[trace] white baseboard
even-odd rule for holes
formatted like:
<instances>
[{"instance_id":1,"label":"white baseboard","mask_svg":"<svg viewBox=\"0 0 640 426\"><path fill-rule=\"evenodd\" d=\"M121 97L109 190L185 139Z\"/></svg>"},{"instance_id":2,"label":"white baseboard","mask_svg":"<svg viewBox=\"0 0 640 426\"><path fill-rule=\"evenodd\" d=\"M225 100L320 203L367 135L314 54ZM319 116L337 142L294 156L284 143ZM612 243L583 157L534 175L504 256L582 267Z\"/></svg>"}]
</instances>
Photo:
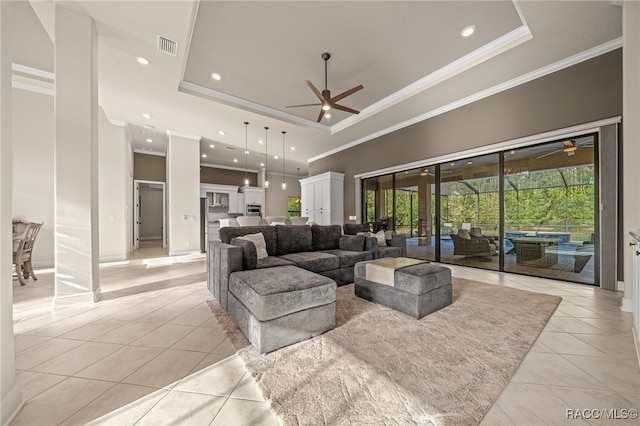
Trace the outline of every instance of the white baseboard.
<instances>
[{"instance_id":1,"label":"white baseboard","mask_svg":"<svg viewBox=\"0 0 640 426\"><path fill-rule=\"evenodd\" d=\"M128 260L128 256L125 254L121 255L117 255L101 256L98 263L102 263L115 262Z\"/></svg>"},{"instance_id":2,"label":"white baseboard","mask_svg":"<svg viewBox=\"0 0 640 426\"><path fill-rule=\"evenodd\" d=\"M92 304L99 301L102 296L101 289L99 286L95 291L76 294L65 296L57 296L53 298L52 306L55 308L70 306L76 304Z\"/></svg>"},{"instance_id":3,"label":"white baseboard","mask_svg":"<svg viewBox=\"0 0 640 426\"><path fill-rule=\"evenodd\" d=\"M140 238L140 241L145 241L158 240L162 240L162 236L158 236L154 237L148 237Z\"/></svg>"},{"instance_id":4,"label":"white baseboard","mask_svg":"<svg viewBox=\"0 0 640 426\"><path fill-rule=\"evenodd\" d=\"M0 403L2 407L2 425L6 426L10 425L25 404L23 400L22 391L22 387L20 383L16 381L13 387L1 401Z\"/></svg>"},{"instance_id":5,"label":"white baseboard","mask_svg":"<svg viewBox=\"0 0 640 426\"><path fill-rule=\"evenodd\" d=\"M187 251L171 251L169 252L169 256L176 256L189 255L200 254L200 250L191 250Z\"/></svg>"},{"instance_id":6,"label":"white baseboard","mask_svg":"<svg viewBox=\"0 0 640 426\"><path fill-rule=\"evenodd\" d=\"M621 307L620 307L623 312L633 312L633 304L632 300L627 298L623 298L622 300Z\"/></svg>"}]
</instances>

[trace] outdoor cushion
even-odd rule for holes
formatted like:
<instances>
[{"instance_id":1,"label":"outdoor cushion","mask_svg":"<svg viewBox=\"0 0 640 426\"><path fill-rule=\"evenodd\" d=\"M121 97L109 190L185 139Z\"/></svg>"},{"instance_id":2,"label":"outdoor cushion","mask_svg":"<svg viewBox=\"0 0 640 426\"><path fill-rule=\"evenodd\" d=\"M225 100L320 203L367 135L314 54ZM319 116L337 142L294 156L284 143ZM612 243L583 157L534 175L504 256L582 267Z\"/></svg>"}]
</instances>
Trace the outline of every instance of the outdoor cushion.
<instances>
[{"instance_id":1,"label":"outdoor cushion","mask_svg":"<svg viewBox=\"0 0 640 426\"><path fill-rule=\"evenodd\" d=\"M477 227L472 227L469 233L471 237L482 237L482 233L481 228Z\"/></svg>"},{"instance_id":2,"label":"outdoor cushion","mask_svg":"<svg viewBox=\"0 0 640 426\"><path fill-rule=\"evenodd\" d=\"M334 269L338 269L340 266L340 258L337 256L323 252L300 252L296 253L292 253L280 256L282 258L294 263L299 267L312 272L322 272Z\"/></svg>"},{"instance_id":3,"label":"outdoor cushion","mask_svg":"<svg viewBox=\"0 0 640 426\"><path fill-rule=\"evenodd\" d=\"M279 266L266 273L262 270L256 270L240 271L232 273L230 279L229 290L259 321L266 321L306 309L335 302L335 295L336 283L329 278L292 266Z\"/></svg>"},{"instance_id":4,"label":"outdoor cushion","mask_svg":"<svg viewBox=\"0 0 640 426\"><path fill-rule=\"evenodd\" d=\"M290 253L305 252L313 251L312 234L311 227L304 225L276 225L275 229L277 237L277 256L285 255Z\"/></svg>"},{"instance_id":5,"label":"outdoor cushion","mask_svg":"<svg viewBox=\"0 0 640 426\"><path fill-rule=\"evenodd\" d=\"M313 240L313 251L335 249L339 248L339 242L342 234L342 230L340 225L311 225L311 229Z\"/></svg>"},{"instance_id":6,"label":"outdoor cushion","mask_svg":"<svg viewBox=\"0 0 640 426\"><path fill-rule=\"evenodd\" d=\"M470 232L466 230L462 229L461 229L459 230L458 231L458 235L461 239L470 240L471 238Z\"/></svg>"}]
</instances>

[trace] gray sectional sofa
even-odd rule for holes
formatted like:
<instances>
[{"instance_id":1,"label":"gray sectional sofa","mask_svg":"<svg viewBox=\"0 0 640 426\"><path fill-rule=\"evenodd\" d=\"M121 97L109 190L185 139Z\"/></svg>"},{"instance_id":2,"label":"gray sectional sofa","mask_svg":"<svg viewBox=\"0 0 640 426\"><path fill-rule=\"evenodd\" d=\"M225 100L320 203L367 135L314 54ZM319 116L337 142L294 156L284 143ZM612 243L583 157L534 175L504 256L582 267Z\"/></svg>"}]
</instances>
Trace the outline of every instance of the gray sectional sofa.
<instances>
[{"instance_id":1,"label":"gray sectional sofa","mask_svg":"<svg viewBox=\"0 0 640 426\"><path fill-rule=\"evenodd\" d=\"M273 226L229 227L220 229L220 242L211 242L209 248L208 275L208 288L253 345L262 354L306 339L332 329L335 325L335 286L354 283L354 267L357 262L375 259L374 251L365 249L372 238L359 235L342 235L341 225L277 225ZM261 233L265 239L267 257L258 259L256 244L238 237Z\"/></svg>"}]
</instances>

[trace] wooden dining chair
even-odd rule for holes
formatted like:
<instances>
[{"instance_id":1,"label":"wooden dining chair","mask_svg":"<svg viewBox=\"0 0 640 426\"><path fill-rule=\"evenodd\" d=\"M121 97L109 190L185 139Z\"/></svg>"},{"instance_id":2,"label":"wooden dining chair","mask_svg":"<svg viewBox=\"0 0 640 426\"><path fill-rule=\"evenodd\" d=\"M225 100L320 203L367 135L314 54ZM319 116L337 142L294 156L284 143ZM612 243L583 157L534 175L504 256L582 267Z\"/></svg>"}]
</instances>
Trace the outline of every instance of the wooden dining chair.
<instances>
[{"instance_id":1,"label":"wooden dining chair","mask_svg":"<svg viewBox=\"0 0 640 426\"><path fill-rule=\"evenodd\" d=\"M36 238L43 223L35 223L31 222L27 224L25 229L21 236L14 241L15 247L13 254L13 262L18 280L23 287L25 284L24 279L31 276L34 280L38 280L33 270L32 263L32 253Z\"/></svg>"}]
</instances>

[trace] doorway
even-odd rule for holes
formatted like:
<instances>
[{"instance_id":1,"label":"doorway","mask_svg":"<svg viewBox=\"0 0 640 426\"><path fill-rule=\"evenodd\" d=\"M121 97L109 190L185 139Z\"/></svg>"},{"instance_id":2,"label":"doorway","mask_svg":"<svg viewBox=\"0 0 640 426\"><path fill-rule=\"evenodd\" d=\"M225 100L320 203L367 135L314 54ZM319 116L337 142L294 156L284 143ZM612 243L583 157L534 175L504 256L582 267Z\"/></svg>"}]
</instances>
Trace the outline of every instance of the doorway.
<instances>
[{"instance_id":1,"label":"doorway","mask_svg":"<svg viewBox=\"0 0 640 426\"><path fill-rule=\"evenodd\" d=\"M162 247L166 248L165 203L165 183L161 182L134 180L134 219L133 223L134 227L134 238L133 245L135 249L139 249L141 241L152 242L162 242Z\"/></svg>"}]
</instances>

